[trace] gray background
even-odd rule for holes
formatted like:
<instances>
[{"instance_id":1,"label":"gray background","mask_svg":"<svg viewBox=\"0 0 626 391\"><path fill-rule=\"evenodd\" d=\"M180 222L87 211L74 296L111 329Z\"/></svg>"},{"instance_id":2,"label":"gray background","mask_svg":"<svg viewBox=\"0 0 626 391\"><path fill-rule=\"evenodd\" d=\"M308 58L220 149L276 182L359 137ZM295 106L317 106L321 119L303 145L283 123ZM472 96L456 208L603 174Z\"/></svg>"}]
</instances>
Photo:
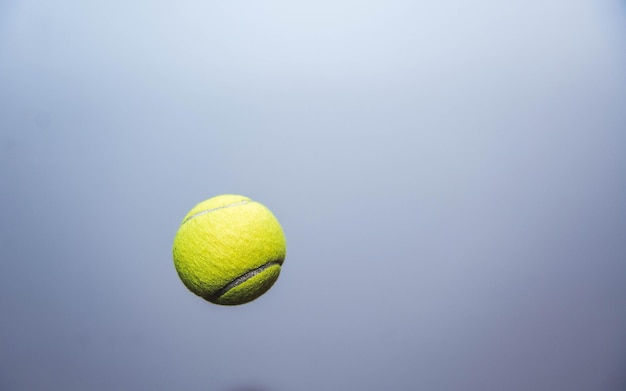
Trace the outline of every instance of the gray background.
<instances>
[{"instance_id":1,"label":"gray background","mask_svg":"<svg viewBox=\"0 0 626 391\"><path fill-rule=\"evenodd\" d=\"M75 1L0 0L0 390L236 390L245 387L261 390L626 390L626 4L620 0L334 1ZM288 240L288 256L278 283L261 299L241 307L216 307L189 293L178 279L171 258L171 243L181 219L196 202L221 193L242 193L268 205L283 224Z\"/></svg>"}]
</instances>

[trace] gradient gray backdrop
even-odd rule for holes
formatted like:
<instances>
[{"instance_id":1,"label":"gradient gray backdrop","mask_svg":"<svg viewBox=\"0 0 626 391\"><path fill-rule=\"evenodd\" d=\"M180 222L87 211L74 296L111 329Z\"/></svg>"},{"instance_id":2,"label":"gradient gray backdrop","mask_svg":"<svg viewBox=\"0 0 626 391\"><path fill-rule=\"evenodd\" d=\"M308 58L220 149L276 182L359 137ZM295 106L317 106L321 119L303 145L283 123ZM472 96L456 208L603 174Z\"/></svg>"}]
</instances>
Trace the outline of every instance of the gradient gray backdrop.
<instances>
[{"instance_id":1,"label":"gradient gray backdrop","mask_svg":"<svg viewBox=\"0 0 626 391\"><path fill-rule=\"evenodd\" d=\"M623 0L329 1L165 1L3 0L0 11L0 390L237 390L243 387L272 391L347 390L626 391L626 5ZM242 193L268 205L283 224L288 240L288 256L278 283L261 299L241 307L216 307L189 293L178 279L171 258L171 242L182 217L197 202L220 193Z\"/></svg>"}]
</instances>

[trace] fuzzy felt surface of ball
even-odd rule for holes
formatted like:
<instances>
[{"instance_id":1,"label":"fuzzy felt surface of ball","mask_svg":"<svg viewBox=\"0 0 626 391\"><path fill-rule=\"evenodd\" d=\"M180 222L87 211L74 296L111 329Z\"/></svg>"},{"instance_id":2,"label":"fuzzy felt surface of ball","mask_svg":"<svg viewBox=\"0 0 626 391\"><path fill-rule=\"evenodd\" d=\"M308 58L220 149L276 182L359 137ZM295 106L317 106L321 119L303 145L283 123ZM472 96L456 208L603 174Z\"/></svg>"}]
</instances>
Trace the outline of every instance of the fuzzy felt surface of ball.
<instances>
[{"instance_id":1,"label":"fuzzy felt surface of ball","mask_svg":"<svg viewBox=\"0 0 626 391\"><path fill-rule=\"evenodd\" d=\"M220 195L197 204L184 218L175 236L173 246L173 257L176 270L184 285L195 294L215 304L228 305L237 305L249 302L264 294L277 280L286 255L286 241L282 227L270 210L260 203L240 195Z\"/></svg>"}]
</instances>

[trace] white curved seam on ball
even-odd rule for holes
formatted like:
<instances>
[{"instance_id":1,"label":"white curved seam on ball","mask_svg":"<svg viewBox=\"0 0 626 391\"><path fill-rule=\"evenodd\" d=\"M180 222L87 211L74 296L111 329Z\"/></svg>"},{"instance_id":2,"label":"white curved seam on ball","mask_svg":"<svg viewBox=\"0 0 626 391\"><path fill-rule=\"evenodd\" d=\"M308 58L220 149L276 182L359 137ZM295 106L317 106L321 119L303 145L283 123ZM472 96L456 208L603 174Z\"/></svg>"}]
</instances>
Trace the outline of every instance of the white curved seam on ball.
<instances>
[{"instance_id":1,"label":"white curved seam on ball","mask_svg":"<svg viewBox=\"0 0 626 391\"><path fill-rule=\"evenodd\" d=\"M228 283L213 295L210 296L214 300L216 300L234 288L249 280L251 278L259 274L270 267L276 265L281 266L282 262L278 260L274 260L266 263L241 275Z\"/></svg>"},{"instance_id":2,"label":"white curved seam on ball","mask_svg":"<svg viewBox=\"0 0 626 391\"><path fill-rule=\"evenodd\" d=\"M242 205L253 202L255 202L251 200L243 200L238 202L218 207L205 210L196 213L183 220L181 224L181 226L187 222L199 216L219 210L236 206Z\"/></svg>"}]
</instances>

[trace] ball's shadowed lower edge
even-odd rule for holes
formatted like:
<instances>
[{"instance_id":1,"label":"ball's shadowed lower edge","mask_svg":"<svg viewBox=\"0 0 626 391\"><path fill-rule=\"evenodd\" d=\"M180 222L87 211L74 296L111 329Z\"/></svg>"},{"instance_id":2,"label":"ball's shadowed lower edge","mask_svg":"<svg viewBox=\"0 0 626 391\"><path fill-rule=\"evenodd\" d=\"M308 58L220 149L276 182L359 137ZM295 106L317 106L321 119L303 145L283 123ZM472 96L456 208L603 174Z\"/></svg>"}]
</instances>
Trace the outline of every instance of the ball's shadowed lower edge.
<instances>
[{"instance_id":1,"label":"ball's shadowed lower edge","mask_svg":"<svg viewBox=\"0 0 626 391\"><path fill-rule=\"evenodd\" d=\"M212 295L206 295L202 297L211 302L219 304L219 299L228 292L269 268L273 266L281 266L283 262L282 260L272 260L254 269L250 270L234 279Z\"/></svg>"}]
</instances>

